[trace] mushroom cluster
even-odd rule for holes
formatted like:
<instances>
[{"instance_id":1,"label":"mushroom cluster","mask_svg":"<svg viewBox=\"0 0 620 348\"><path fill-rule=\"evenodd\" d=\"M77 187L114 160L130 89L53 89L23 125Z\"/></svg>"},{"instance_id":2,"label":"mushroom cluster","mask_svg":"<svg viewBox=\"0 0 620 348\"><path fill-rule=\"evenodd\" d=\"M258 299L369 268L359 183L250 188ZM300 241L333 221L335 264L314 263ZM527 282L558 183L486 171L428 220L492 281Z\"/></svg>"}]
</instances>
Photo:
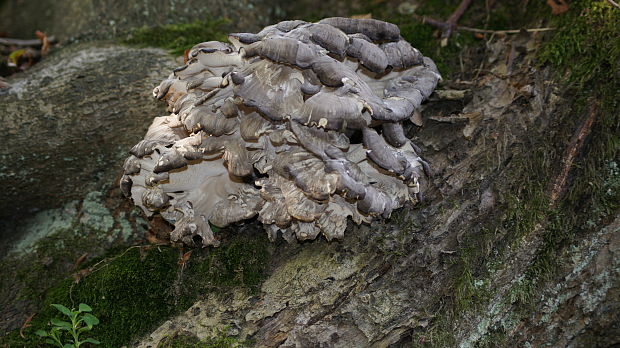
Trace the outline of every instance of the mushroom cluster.
<instances>
[{"instance_id":1,"label":"mushroom cluster","mask_svg":"<svg viewBox=\"0 0 620 348\"><path fill-rule=\"evenodd\" d=\"M155 118L144 139L131 149L120 184L122 191L149 215L157 213L175 226L170 239L190 244L218 245L210 225L222 227L257 215L273 241L280 233L287 241L315 239L320 232L329 240L343 237L348 218L359 224L377 217L387 218L394 209L420 198L420 181L428 170L426 163L418 155L419 149L405 136L402 125L433 91L440 77L435 64L402 38L396 25L372 19L326 18L314 24L299 20L285 21L265 28L257 34L241 33L228 35L230 43L212 42L199 43L189 51L187 64L177 69L153 91L155 98L166 101L170 115Z\"/></svg>"}]
</instances>

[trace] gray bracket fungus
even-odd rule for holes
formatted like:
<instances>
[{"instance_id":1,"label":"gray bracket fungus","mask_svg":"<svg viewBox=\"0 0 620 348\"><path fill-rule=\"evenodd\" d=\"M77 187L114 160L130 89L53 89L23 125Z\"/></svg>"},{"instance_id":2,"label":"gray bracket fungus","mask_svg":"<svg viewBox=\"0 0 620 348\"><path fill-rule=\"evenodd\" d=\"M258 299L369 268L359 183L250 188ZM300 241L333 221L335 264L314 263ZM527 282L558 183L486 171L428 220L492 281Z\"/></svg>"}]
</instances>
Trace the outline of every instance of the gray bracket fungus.
<instances>
[{"instance_id":1,"label":"gray bracket fungus","mask_svg":"<svg viewBox=\"0 0 620 348\"><path fill-rule=\"evenodd\" d=\"M265 28L257 34L241 33L228 35L231 43L203 42L191 48L186 65L176 69L153 92L155 98L166 101L170 115L155 118L144 139L131 149L120 184L122 191L149 215L157 213L176 226L170 239L190 244L219 245L209 223L222 227L257 215L273 241L280 233L287 241L315 239L321 232L328 240L342 238L349 218L358 224L377 218L387 218L393 210L420 198L420 182L428 168L404 133L402 125L432 92L441 78L432 60L424 56L401 37L397 25L371 19L326 18L317 23L286 21Z\"/></svg>"}]
</instances>

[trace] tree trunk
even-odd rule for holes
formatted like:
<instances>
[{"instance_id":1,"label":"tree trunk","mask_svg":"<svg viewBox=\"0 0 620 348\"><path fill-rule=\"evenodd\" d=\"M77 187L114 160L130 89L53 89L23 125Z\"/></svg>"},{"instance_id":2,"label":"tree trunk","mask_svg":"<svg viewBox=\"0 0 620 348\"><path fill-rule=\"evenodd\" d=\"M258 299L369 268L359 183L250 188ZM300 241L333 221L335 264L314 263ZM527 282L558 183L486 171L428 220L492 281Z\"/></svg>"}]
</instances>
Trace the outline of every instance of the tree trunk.
<instances>
[{"instance_id":1,"label":"tree trunk","mask_svg":"<svg viewBox=\"0 0 620 348\"><path fill-rule=\"evenodd\" d=\"M177 63L161 49L137 49L111 44L91 43L74 46L57 51L25 73L8 81L13 86L0 97L0 116L4 131L0 152L2 163L0 170L0 185L4 187L3 198L0 202L0 219L21 217L41 209L55 208L105 184L111 184L122 166L122 161L130 147L141 138L154 115L166 114L161 104L153 102L150 91Z\"/></svg>"},{"instance_id":2,"label":"tree trunk","mask_svg":"<svg viewBox=\"0 0 620 348\"><path fill-rule=\"evenodd\" d=\"M134 346L167 348L177 340L224 339L254 347L540 347L605 347L620 343L620 222L616 203L620 190L617 147L603 154L593 151L609 128L607 118L618 129L617 119L594 98L579 104L566 93L567 83L557 82L551 70L533 63L537 41L526 35L504 38L488 38L486 54L475 64L477 69L469 81L445 81L425 106L422 127L409 125L408 133L432 167L423 204L397 210L388 220L360 226L350 223L343 240L328 242L322 239L291 245L279 240L274 245L267 276L257 293L238 286L226 291L216 288L182 314L169 319ZM151 99L150 91L177 64L161 50L131 48L109 44L91 43L63 48L12 81L12 89L0 98L0 116L6 131L0 149L0 182L5 192L0 204L0 219L28 215L34 210L51 208L115 184L128 149L141 138L153 117L164 113L162 106ZM97 220L105 222L85 231L111 234L126 222L118 191L108 196L87 197L71 216L73 227ZM17 291L11 287L0 295L1 315L15 314L3 328L16 329L37 306L29 302L27 311L14 304ZM73 259L86 251L79 249L51 261L35 260L36 268L50 274L48 262L63 276L74 268ZM164 265L179 273L174 291L183 286L183 259ZM258 223L250 222L231 231L264 233ZM132 216L125 225L137 235L139 219ZM0 279L0 290L13 281ZM107 214L96 215L107 206Z\"/></svg>"},{"instance_id":3,"label":"tree trunk","mask_svg":"<svg viewBox=\"0 0 620 348\"><path fill-rule=\"evenodd\" d=\"M499 57L508 57L514 45L518 52L514 65L506 66L504 59L484 68L496 72L468 82L447 81L423 111L425 126L409 132L431 164L433 173L425 204L396 211L389 220L366 226L349 226L343 241L329 243L322 240L295 246L279 246L272 272L256 296L240 290L229 295L210 294L183 314L165 323L137 346L142 347L167 347L170 337L195 336L201 339L230 335L257 347L312 347L507 346L603 346L617 341L620 333L613 323L618 321L618 220L610 220L581 234L569 250L556 246L553 263L545 250L563 238L554 235L564 192L571 183L565 176L588 138L591 114L585 113L580 127L560 123L568 113L566 100L557 94L561 86L552 82L550 72L533 68L531 50L526 49L527 41L493 41ZM553 177L534 177L533 172L545 168ZM543 269L550 263L558 264L557 273Z\"/></svg>"}]
</instances>

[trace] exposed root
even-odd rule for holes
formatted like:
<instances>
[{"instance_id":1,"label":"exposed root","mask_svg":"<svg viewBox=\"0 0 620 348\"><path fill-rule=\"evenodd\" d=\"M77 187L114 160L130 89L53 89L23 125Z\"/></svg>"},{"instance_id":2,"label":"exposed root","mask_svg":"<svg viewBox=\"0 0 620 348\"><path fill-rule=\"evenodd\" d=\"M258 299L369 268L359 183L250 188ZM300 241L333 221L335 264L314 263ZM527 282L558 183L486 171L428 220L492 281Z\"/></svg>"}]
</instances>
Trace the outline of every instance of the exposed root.
<instances>
[{"instance_id":1,"label":"exposed root","mask_svg":"<svg viewBox=\"0 0 620 348\"><path fill-rule=\"evenodd\" d=\"M555 179L552 185L551 191L549 195L551 206L555 205L555 203L564 193L570 172L576 157L582 150L585 140L590 133L593 124L595 120L598 109L598 104L595 102L591 102L588 114L572 136L562 160L562 164L561 169L558 175Z\"/></svg>"}]
</instances>

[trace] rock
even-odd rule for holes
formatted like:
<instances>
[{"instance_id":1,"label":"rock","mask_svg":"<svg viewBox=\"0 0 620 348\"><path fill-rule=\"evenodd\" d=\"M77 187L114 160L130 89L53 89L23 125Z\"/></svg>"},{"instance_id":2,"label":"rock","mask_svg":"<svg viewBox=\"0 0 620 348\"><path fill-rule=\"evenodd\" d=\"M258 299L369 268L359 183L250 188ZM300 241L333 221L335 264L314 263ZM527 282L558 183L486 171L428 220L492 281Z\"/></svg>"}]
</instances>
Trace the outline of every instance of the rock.
<instances>
[{"instance_id":1,"label":"rock","mask_svg":"<svg viewBox=\"0 0 620 348\"><path fill-rule=\"evenodd\" d=\"M94 42L66 47L53 53L31 69L8 80L13 87L0 96L0 119L4 136L0 148L0 184L3 188L3 198L0 202L0 219L21 217L43 208L55 208L66 202L81 198L88 192L100 189L102 185L114 183L128 149L142 137L154 114L164 113L163 106L152 99L150 91L176 63L172 57L160 49L139 49L104 43Z\"/></svg>"},{"instance_id":2,"label":"rock","mask_svg":"<svg viewBox=\"0 0 620 348\"><path fill-rule=\"evenodd\" d=\"M263 0L237 0L233 1L211 0L206 1L196 0L172 0L122 1L106 0L102 1L84 0L72 0L60 1L48 0L33 2L26 2L19 0L8 0L0 3L0 32L4 32L13 37L33 39L35 30L41 30L63 41L71 37L88 35L103 38L110 38L136 27L173 24L201 20L211 17L243 18L243 22L235 26L247 30L258 29L269 23L273 13L277 11L278 6Z\"/></svg>"}]
</instances>

